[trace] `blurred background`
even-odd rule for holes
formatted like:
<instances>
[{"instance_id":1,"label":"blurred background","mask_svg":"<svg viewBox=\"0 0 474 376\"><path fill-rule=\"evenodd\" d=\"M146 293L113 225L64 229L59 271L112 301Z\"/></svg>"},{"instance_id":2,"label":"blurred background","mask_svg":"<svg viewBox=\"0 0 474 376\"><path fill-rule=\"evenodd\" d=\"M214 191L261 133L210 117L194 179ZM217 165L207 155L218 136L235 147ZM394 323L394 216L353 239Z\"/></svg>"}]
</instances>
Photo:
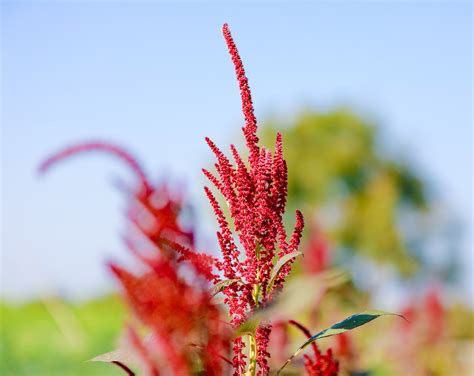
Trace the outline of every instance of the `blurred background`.
<instances>
[{"instance_id":1,"label":"blurred background","mask_svg":"<svg viewBox=\"0 0 474 376\"><path fill-rule=\"evenodd\" d=\"M408 325L390 322L363 329L363 338L355 334L350 343L358 357L347 357L346 372L369 372L374 375L466 375L473 370L474 294L472 243L472 6L471 2L268 4L167 3L2 2L1 290L1 375L119 375L119 370L83 361L113 348L123 324L124 309L114 294L116 287L104 264L111 259L127 262L128 255L119 237L124 228L125 199L116 186L118 181L134 182L123 168L106 157L92 155L63 164L43 178L37 175L37 165L54 151L79 141L102 139L122 145L138 157L151 177L181 186L194 209L201 249L215 253L215 224L202 192L201 169L214 161L203 139L206 135L223 147L231 143L242 144L240 97L220 27L228 21L245 64L253 94L262 142L271 145L277 130L283 132L285 156L289 166L289 209L302 208L307 222L304 241L305 259L294 273L316 273L331 266L350 269L351 281L329 296L308 320L313 331L321 327L321 322L334 321L335 313L360 311L368 307L403 312L412 319ZM388 334L382 340L379 333L383 325Z\"/></svg>"}]
</instances>

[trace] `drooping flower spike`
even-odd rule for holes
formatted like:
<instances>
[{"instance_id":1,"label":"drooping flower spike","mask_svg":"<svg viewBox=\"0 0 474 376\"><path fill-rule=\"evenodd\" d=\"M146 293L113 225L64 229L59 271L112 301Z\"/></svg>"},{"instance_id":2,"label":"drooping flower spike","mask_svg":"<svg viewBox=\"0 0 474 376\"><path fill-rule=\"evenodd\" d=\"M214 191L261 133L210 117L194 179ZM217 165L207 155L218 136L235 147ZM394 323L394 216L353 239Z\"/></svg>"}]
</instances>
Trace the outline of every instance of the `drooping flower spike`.
<instances>
[{"instance_id":1,"label":"drooping flower spike","mask_svg":"<svg viewBox=\"0 0 474 376\"><path fill-rule=\"evenodd\" d=\"M166 251L166 248L172 248L185 258L189 253L187 246L194 247L194 235L192 231L183 228L179 222L179 215L183 206L181 197L171 195L167 187L163 184L154 186L136 159L122 147L104 141L92 141L90 142L79 143L63 149L49 157L41 164L38 170L42 174L48 171L57 164L78 154L94 152L102 152L117 158L130 168L138 180L138 188L134 190L132 199L127 212L128 218L145 237L153 244L158 246ZM129 239L125 239L128 245Z\"/></svg>"},{"instance_id":2,"label":"drooping flower spike","mask_svg":"<svg viewBox=\"0 0 474 376\"><path fill-rule=\"evenodd\" d=\"M128 325L125 337L129 346L133 351L141 366L143 373L148 376L157 376L161 374L169 374L186 376L194 372L195 363L201 363L205 375L222 375L229 348L231 330L225 323L225 318L220 310L211 300L209 281L217 278L212 269L215 259L209 255L196 253L193 248L193 233L182 228L178 217L183 203L171 195L165 185L153 186L136 160L120 147L105 142L89 142L67 148L47 159L40 167L40 172L44 172L57 163L78 153L93 151L103 151L117 157L128 165L138 178L138 189L131 194L127 215L130 225L128 233L124 240L127 247L143 264L145 271L140 275L136 275L114 263L109 264L110 269L120 282L123 288L126 300L138 321L147 330L150 340L146 340L140 336L136 327ZM132 372L121 362L113 362L128 372ZM143 242L152 247L152 252L145 252Z\"/></svg>"},{"instance_id":3,"label":"drooping flower spike","mask_svg":"<svg viewBox=\"0 0 474 376\"><path fill-rule=\"evenodd\" d=\"M97 141L93 141L76 144L63 149L44 160L38 169L40 173L44 173L59 162L81 153L97 151L112 155L116 157L127 165L138 178L140 183L146 191L151 191L151 186L145 173L136 159L132 156L123 148L107 142Z\"/></svg>"}]
</instances>

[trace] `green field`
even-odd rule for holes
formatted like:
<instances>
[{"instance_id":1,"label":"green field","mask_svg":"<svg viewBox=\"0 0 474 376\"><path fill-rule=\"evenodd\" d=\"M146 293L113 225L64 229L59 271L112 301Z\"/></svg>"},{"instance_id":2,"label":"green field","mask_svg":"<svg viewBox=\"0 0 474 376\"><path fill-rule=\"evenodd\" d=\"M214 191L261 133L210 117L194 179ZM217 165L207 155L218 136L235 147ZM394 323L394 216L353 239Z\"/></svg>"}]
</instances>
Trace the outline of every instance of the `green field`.
<instances>
[{"instance_id":1,"label":"green field","mask_svg":"<svg viewBox=\"0 0 474 376\"><path fill-rule=\"evenodd\" d=\"M116 297L108 296L81 304L71 304L56 300L48 299L20 305L8 304L4 302L0 303L1 325L0 350L0 374L4 376L33 376L114 375L123 375L119 369L107 364L86 362L91 358L114 348L123 323L124 309Z\"/></svg>"}]
</instances>

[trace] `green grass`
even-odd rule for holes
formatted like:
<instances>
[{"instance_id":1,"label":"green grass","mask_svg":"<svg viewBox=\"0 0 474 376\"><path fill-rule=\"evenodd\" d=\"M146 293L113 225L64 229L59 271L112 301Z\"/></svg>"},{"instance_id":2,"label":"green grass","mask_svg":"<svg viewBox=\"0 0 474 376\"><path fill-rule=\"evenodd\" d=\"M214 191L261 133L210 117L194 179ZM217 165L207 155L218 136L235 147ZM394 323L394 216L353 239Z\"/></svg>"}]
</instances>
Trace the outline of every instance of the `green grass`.
<instances>
[{"instance_id":1,"label":"green grass","mask_svg":"<svg viewBox=\"0 0 474 376\"><path fill-rule=\"evenodd\" d=\"M4 302L0 303L1 334L0 339L0 374L4 376L32 376L60 376L91 375L95 376L120 375L124 374L117 368L108 364L85 362L93 357L113 349L121 330L124 317L124 309L116 297L108 296L103 298L76 305L56 300L36 301L21 305L8 304Z\"/></svg>"}]
</instances>

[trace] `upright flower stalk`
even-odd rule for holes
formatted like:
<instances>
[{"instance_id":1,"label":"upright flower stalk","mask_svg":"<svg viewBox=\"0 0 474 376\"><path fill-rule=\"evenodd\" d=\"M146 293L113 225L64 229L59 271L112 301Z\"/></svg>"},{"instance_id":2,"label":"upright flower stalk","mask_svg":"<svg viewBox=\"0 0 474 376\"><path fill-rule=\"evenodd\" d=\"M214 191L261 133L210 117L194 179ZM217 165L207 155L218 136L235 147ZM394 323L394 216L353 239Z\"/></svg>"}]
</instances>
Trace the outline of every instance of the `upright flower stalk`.
<instances>
[{"instance_id":1,"label":"upright flower stalk","mask_svg":"<svg viewBox=\"0 0 474 376\"><path fill-rule=\"evenodd\" d=\"M287 193L287 166L283 157L282 140L281 134L277 134L274 153L258 144L257 127L249 84L241 59L227 24L223 28L223 33L235 70L240 90L245 123L243 131L248 151L247 164L232 144L230 148L233 164L209 138L205 139L217 160L215 165L217 176L203 168L204 174L223 197L227 205L232 223L229 223L217 199L209 187L205 187L205 192L214 211L219 227L217 236L222 255L222 261L218 264L225 278L234 282L226 285L223 289L229 309L232 325L237 326L242 324L257 307L265 306L278 290L282 288L286 277L290 272L292 259L282 267L271 282L271 278L275 260L298 250L304 225L303 216L300 211L296 211L296 225L289 239L283 224ZM244 344L241 337L234 341L234 374L239 375L247 368L247 374L265 375L269 373L268 361L269 355L267 348L271 327L270 323L261 323L249 340L248 360L243 352Z\"/></svg>"}]
</instances>

